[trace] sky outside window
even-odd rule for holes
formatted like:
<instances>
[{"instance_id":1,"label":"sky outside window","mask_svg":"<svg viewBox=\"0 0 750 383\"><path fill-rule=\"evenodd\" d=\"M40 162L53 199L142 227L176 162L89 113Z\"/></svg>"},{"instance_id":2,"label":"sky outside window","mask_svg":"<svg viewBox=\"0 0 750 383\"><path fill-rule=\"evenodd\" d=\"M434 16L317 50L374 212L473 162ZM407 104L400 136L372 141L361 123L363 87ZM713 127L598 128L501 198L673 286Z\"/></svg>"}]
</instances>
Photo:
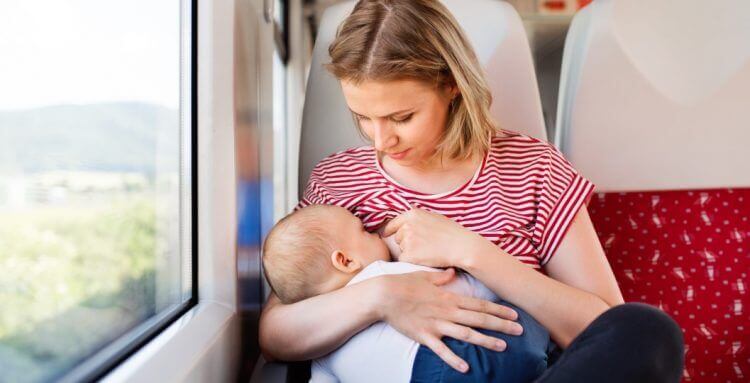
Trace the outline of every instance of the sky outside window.
<instances>
[{"instance_id":1,"label":"sky outside window","mask_svg":"<svg viewBox=\"0 0 750 383\"><path fill-rule=\"evenodd\" d=\"M0 110L18 109L61 104L85 104L115 101L135 101L151 103L177 109L179 101L179 12L180 3L175 0L164 1L140 0L116 1L90 0L0 0L0 51L3 57L0 61Z\"/></svg>"}]
</instances>

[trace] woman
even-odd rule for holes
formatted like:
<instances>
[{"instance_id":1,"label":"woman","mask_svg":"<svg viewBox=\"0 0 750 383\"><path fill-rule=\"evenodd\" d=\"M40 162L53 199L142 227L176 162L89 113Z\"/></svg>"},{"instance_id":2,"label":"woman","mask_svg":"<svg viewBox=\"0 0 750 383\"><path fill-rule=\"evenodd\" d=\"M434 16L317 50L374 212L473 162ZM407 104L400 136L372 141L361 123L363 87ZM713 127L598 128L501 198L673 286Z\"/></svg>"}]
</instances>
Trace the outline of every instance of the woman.
<instances>
[{"instance_id":1,"label":"woman","mask_svg":"<svg viewBox=\"0 0 750 383\"><path fill-rule=\"evenodd\" d=\"M539 382L624 381L652 382L679 381L682 370L682 333L666 314L645 304L625 304L584 206L594 186L576 172L551 145L495 126L489 115L491 96L475 55L452 15L436 0L375 0L359 2L340 28L329 50L332 60L326 67L340 80L344 96L362 132L374 146L348 150L323 159L311 176L301 207L314 202L344 206L360 218L369 230L379 230L396 241L399 260L437 267L458 267L475 276L502 298L518 306L547 328L553 341L564 351L540 378ZM426 346L456 370L466 371L469 366L441 341L443 335L496 350L498 339L471 327L513 334L513 312L506 307L449 293L437 287L453 278L453 269L440 273L416 273L380 277L290 305L282 305L272 293L260 319L260 344L266 359L298 360L322 357L374 322L385 321L409 337Z\"/></svg>"}]
</instances>

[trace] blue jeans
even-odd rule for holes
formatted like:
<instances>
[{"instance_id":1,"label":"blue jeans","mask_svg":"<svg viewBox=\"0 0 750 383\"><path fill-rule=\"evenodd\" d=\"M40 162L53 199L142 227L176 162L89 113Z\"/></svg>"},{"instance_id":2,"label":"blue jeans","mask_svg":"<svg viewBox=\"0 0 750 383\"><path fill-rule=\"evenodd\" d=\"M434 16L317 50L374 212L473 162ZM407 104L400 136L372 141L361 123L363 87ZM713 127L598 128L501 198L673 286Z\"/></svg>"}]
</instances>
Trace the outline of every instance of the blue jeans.
<instances>
[{"instance_id":1,"label":"blue jeans","mask_svg":"<svg viewBox=\"0 0 750 383\"><path fill-rule=\"evenodd\" d=\"M548 331L527 313L509 302L502 300L496 303L513 308L519 315L518 322L523 328L523 333L519 335L510 335L493 331L481 329L475 329L484 334L502 339L508 344L505 351L499 352L448 337L442 338L446 345L457 355L466 361L470 367L467 373L458 372L444 362L430 349L424 346L419 347L412 371L411 383L431 382L445 383L456 382L472 382L521 383L531 382L542 374L548 367L547 351L554 344L550 339Z\"/></svg>"}]
</instances>

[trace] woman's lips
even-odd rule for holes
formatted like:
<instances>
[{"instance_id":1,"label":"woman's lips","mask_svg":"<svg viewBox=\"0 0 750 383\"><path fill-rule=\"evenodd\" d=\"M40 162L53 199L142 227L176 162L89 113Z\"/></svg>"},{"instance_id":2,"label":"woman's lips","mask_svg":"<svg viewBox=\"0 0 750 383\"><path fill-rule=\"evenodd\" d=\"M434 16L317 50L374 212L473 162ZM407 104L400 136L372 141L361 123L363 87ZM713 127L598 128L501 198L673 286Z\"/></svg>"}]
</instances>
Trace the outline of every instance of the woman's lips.
<instances>
[{"instance_id":1,"label":"woman's lips","mask_svg":"<svg viewBox=\"0 0 750 383\"><path fill-rule=\"evenodd\" d=\"M411 149L409 149L396 153L387 153L388 156L395 160L400 160L402 159L407 155L410 150Z\"/></svg>"}]
</instances>

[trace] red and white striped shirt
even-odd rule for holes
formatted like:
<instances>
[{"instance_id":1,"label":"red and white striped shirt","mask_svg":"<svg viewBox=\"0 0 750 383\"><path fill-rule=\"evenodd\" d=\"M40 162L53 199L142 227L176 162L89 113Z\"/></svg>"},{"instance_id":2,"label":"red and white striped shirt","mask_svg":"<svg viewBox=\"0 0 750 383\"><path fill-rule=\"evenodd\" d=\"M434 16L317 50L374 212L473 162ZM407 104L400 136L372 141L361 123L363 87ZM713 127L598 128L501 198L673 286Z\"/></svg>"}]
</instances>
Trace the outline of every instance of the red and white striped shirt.
<instances>
[{"instance_id":1,"label":"red and white striped shirt","mask_svg":"<svg viewBox=\"0 0 750 383\"><path fill-rule=\"evenodd\" d=\"M492 139L491 147L472 179L454 191L438 194L426 194L403 187L384 172L373 147L368 146L351 149L336 153L322 160L312 172L306 190L298 208L313 204L330 204L345 207L363 221L367 230L375 231L386 221L409 209L410 205L445 215L467 228L482 235L522 262L536 269L546 264L557 249L575 214L591 196L594 185L580 175L562 155L551 144L514 132L502 130Z\"/></svg>"}]
</instances>

